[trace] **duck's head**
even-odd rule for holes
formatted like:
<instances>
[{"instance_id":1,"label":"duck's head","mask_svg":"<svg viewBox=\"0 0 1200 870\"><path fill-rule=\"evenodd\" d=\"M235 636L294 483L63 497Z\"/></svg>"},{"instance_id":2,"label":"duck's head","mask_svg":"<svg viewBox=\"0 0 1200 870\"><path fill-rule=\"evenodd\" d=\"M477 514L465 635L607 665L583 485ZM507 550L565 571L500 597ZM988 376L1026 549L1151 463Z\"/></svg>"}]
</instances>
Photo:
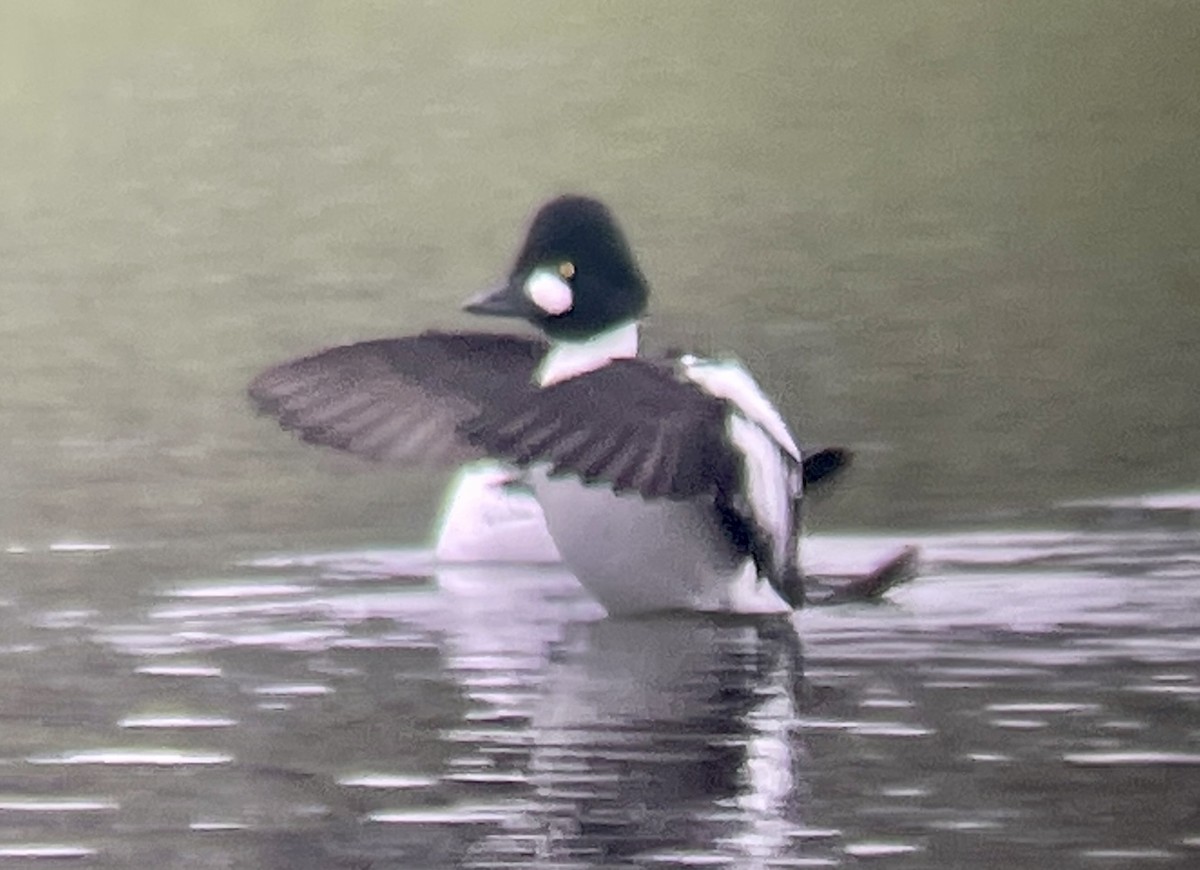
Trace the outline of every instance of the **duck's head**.
<instances>
[{"instance_id":1,"label":"duck's head","mask_svg":"<svg viewBox=\"0 0 1200 870\"><path fill-rule=\"evenodd\" d=\"M502 284L468 301L463 309L474 314L523 318L536 326L554 340L583 341L639 319L646 309L649 291L645 280L622 233L607 207L593 198L567 194L545 203L534 216L513 267Z\"/></svg>"}]
</instances>

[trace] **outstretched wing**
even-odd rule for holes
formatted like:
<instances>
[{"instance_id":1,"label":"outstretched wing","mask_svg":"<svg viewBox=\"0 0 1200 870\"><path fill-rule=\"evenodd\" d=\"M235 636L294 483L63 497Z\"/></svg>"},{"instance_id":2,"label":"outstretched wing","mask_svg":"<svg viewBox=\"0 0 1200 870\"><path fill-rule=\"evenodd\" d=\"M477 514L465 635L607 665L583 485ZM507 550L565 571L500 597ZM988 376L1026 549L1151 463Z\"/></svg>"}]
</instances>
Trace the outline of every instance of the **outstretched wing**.
<instances>
[{"instance_id":1,"label":"outstretched wing","mask_svg":"<svg viewBox=\"0 0 1200 870\"><path fill-rule=\"evenodd\" d=\"M726 437L726 403L676 376L670 367L636 359L617 359L599 369L516 397L514 401L488 404L479 415L459 425L464 437L489 455L522 466L547 462L553 475L573 474L587 483L610 485L616 492L635 492L647 498L682 499L718 495L735 490L741 477L736 454Z\"/></svg>"},{"instance_id":2,"label":"outstretched wing","mask_svg":"<svg viewBox=\"0 0 1200 870\"><path fill-rule=\"evenodd\" d=\"M371 341L333 348L273 367L253 379L248 394L260 411L276 417L283 428L297 432L303 440L340 449L371 459L414 463L452 465L487 455L486 450L461 435L459 425L477 416L483 408L534 392L533 372L547 348L543 341L503 334L429 332L412 337Z\"/></svg>"}]
</instances>

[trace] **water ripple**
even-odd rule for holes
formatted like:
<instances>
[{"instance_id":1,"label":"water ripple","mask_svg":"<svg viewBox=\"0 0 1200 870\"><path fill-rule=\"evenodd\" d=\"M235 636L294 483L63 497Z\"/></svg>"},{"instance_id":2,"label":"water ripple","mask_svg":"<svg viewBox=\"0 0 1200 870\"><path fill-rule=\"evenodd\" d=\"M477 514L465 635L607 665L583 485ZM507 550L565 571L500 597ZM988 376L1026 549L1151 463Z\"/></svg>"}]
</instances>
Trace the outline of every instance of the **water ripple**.
<instances>
[{"instance_id":1,"label":"water ripple","mask_svg":"<svg viewBox=\"0 0 1200 870\"><path fill-rule=\"evenodd\" d=\"M228 764L234 760L233 756L225 753L188 750L176 750L156 748L148 749L128 749L115 748L71 751L56 754L30 757L26 759L28 763L38 765L97 765L174 767L201 766Z\"/></svg>"},{"instance_id":2,"label":"water ripple","mask_svg":"<svg viewBox=\"0 0 1200 870\"><path fill-rule=\"evenodd\" d=\"M99 812L117 810L121 806L115 800L75 797L29 797L14 795L0 795L0 812L61 813Z\"/></svg>"},{"instance_id":3,"label":"water ripple","mask_svg":"<svg viewBox=\"0 0 1200 870\"><path fill-rule=\"evenodd\" d=\"M1153 751L1133 751L1115 752L1089 752L1064 754L1063 760L1073 765L1095 767L1156 766L1200 766L1200 753Z\"/></svg>"},{"instance_id":4,"label":"water ripple","mask_svg":"<svg viewBox=\"0 0 1200 870\"><path fill-rule=\"evenodd\" d=\"M66 844L30 843L26 844L18 844L0 845L0 858L66 860L88 858L98 854L98 850L94 847Z\"/></svg>"}]
</instances>

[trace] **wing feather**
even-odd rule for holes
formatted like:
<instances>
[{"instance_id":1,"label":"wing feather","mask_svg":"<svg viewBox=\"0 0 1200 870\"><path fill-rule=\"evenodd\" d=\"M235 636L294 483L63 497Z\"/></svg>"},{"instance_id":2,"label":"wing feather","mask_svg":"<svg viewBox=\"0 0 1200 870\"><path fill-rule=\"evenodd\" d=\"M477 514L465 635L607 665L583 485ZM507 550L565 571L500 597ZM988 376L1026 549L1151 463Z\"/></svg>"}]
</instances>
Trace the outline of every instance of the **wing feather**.
<instances>
[{"instance_id":1,"label":"wing feather","mask_svg":"<svg viewBox=\"0 0 1200 870\"><path fill-rule=\"evenodd\" d=\"M490 405L476 417L459 425L465 438L493 457L522 465L547 462L555 475L574 474L589 483L606 483L618 491L635 491L648 498L683 499L715 495L721 488L736 488L739 472L735 452L725 436L726 401L703 392L696 384L676 376L672 367L642 359L619 359L597 370L521 395L514 402Z\"/></svg>"},{"instance_id":2,"label":"wing feather","mask_svg":"<svg viewBox=\"0 0 1200 870\"><path fill-rule=\"evenodd\" d=\"M261 412L275 417L283 428L297 433L303 441L343 450L371 459L424 464L455 464L486 455L485 450L458 434L459 424L478 415L484 408L536 390L532 375L547 346L540 340L500 334L429 332L406 338L378 340L337 347L272 367L252 380L247 393Z\"/></svg>"}]
</instances>

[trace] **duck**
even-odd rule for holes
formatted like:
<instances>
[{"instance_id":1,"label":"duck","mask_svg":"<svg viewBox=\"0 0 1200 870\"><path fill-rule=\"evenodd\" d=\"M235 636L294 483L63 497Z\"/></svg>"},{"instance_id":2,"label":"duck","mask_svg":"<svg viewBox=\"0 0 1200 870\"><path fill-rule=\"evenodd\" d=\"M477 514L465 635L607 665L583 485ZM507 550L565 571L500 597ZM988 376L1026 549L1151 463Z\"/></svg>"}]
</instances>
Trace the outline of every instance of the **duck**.
<instances>
[{"instance_id":1,"label":"duck","mask_svg":"<svg viewBox=\"0 0 1200 870\"><path fill-rule=\"evenodd\" d=\"M849 463L849 451L837 447L803 453L781 414L745 367L733 357L707 358L676 351L658 356L640 352L639 333L650 295L648 282L611 210L597 198L573 194L553 198L536 211L504 280L465 302L464 310L476 316L523 320L538 334L437 330L334 347L273 366L255 377L247 390L254 406L304 441L378 461L450 468L483 467L495 485L534 499L554 552L611 616L676 610L735 613L786 613L804 605L805 585L799 554L805 488L829 479Z\"/></svg>"}]
</instances>

